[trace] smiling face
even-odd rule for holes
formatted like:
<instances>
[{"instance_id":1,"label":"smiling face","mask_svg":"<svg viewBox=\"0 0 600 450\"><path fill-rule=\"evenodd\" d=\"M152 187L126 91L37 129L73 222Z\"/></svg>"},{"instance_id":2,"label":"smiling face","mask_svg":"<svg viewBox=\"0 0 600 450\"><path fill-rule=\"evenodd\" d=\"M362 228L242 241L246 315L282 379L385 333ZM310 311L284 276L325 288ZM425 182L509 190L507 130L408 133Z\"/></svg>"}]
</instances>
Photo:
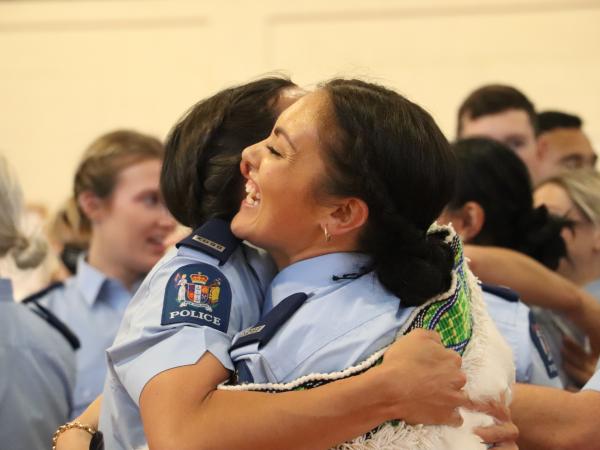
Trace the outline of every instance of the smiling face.
<instances>
[{"instance_id":1,"label":"smiling face","mask_svg":"<svg viewBox=\"0 0 600 450\"><path fill-rule=\"evenodd\" d=\"M161 258L165 251L164 240L175 229L175 222L164 206L159 190L159 184L161 161L155 158L138 162L126 167L118 174L115 187L108 198L101 200L101 210L98 215L98 219L94 221L92 232L94 238L99 239L104 249L103 256L113 264L119 265L127 272L141 276L150 270L155 263Z\"/></svg>"},{"instance_id":2,"label":"smiling face","mask_svg":"<svg viewBox=\"0 0 600 450\"><path fill-rule=\"evenodd\" d=\"M573 202L564 188L556 183L549 182L543 184L534 191L534 202L536 206L544 204L552 214L570 219L573 223L572 228L564 227L561 233L566 245L568 258L561 260L558 271L562 275L578 284L584 284L586 276L585 274L597 256L594 247L596 228L593 224Z\"/></svg>"},{"instance_id":3,"label":"smiling face","mask_svg":"<svg viewBox=\"0 0 600 450\"><path fill-rule=\"evenodd\" d=\"M325 165L321 156L323 145L319 135L319 124L328 121L330 105L327 95L320 90L305 96L283 112L277 121L271 135L265 140L245 149L242 154L241 171L246 180L246 196L237 215L233 218L232 229L237 236L269 251L281 267L314 254L325 239L320 225L328 210L318 192L325 173Z\"/></svg>"}]
</instances>

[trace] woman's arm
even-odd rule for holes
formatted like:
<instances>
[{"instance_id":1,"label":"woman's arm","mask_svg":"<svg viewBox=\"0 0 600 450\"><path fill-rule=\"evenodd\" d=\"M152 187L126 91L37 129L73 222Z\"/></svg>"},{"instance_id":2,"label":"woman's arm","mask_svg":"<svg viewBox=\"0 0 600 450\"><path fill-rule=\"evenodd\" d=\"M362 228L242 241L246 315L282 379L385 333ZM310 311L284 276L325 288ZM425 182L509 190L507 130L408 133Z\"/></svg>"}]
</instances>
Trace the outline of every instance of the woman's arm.
<instances>
[{"instance_id":1,"label":"woman's arm","mask_svg":"<svg viewBox=\"0 0 600 450\"><path fill-rule=\"evenodd\" d=\"M461 419L454 408L469 403L461 389L467 379L460 369L461 358L454 352L443 347L436 333L417 329L401 339L385 354L384 363L360 375L310 390L277 394L249 392L215 391L216 385L227 377L228 373L210 353L205 354L195 365L168 370L156 376L145 386L140 398L140 409L150 449L233 449L325 449L362 434L387 420L401 418L410 423L460 424Z\"/></svg>"},{"instance_id":2,"label":"woman's arm","mask_svg":"<svg viewBox=\"0 0 600 450\"><path fill-rule=\"evenodd\" d=\"M471 261L469 265L474 274L485 282L508 286L518 292L525 303L551 309L565 314L588 335L594 354L600 353L600 305L595 298L568 280L559 275L528 256L512 250L496 247L465 245L464 250L465 254Z\"/></svg>"},{"instance_id":3,"label":"woman's arm","mask_svg":"<svg viewBox=\"0 0 600 450\"><path fill-rule=\"evenodd\" d=\"M71 428L60 434L57 441L56 450L88 450L91 440L91 436L87 431L76 428ZM82 414L74 420L86 425L90 426L93 428L98 429L101 405L102 400L102 396L98 396L88 407Z\"/></svg>"},{"instance_id":4,"label":"woman's arm","mask_svg":"<svg viewBox=\"0 0 600 450\"><path fill-rule=\"evenodd\" d=\"M538 386L517 384L514 390L514 396L511 408L513 419L520 432L518 443L521 450L596 450L600 449L600 427L598 427L598 418L600 414L600 391L583 391L576 393Z\"/></svg>"},{"instance_id":5,"label":"woman's arm","mask_svg":"<svg viewBox=\"0 0 600 450\"><path fill-rule=\"evenodd\" d=\"M544 266L529 256L516 251L504 248L487 246L464 245L464 254L470 259L469 266L475 275L483 281L489 283L508 286L518 292L525 303L567 313L580 309L581 297L580 290L572 283Z\"/></svg>"}]
</instances>

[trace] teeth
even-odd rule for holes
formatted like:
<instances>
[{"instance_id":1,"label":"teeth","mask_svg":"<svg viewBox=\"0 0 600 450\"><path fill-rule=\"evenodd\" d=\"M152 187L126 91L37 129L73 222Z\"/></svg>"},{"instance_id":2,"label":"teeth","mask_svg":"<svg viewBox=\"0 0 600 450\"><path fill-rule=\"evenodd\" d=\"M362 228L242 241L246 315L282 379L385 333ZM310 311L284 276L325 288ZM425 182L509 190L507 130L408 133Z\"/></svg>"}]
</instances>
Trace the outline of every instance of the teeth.
<instances>
[{"instance_id":1,"label":"teeth","mask_svg":"<svg viewBox=\"0 0 600 450\"><path fill-rule=\"evenodd\" d=\"M261 197L259 192L256 192L256 187L254 183L250 180L249 179L245 185L245 191L247 195L245 201L250 205L254 206L258 204L260 200Z\"/></svg>"}]
</instances>

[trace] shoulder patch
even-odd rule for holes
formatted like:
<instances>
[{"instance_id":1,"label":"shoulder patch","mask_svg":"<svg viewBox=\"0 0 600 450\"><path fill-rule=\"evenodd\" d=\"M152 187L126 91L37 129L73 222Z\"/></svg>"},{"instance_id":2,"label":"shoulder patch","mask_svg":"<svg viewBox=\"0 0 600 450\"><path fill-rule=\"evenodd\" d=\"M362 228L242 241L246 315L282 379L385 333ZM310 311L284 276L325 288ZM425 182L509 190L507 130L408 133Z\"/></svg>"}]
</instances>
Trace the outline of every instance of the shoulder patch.
<instances>
[{"instance_id":1,"label":"shoulder patch","mask_svg":"<svg viewBox=\"0 0 600 450\"><path fill-rule=\"evenodd\" d=\"M166 325L178 323L185 323L211 327L226 333L228 328L231 306L232 292L229 282L223 273L214 266L203 263L196 263L180 267L169 279L165 291L161 324Z\"/></svg>"},{"instance_id":2,"label":"shoulder patch","mask_svg":"<svg viewBox=\"0 0 600 450\"><path fill-rule=\"evenodd\" d=\"M545 335L535 320L534 314L530 310L529 317L531 339L543 362L547 373L550 378L556 378L559 374L550 349L546 341Z\"/></svg>"},{"instance_id":3,"label":"shoulder patch","mask_svg":"<svg viewBox=\"0 0 600 450\"><path fill-rule=\"evenodd\" d=\"M219 260L219 265L223 265L229 258L241 242L231 231L229 222L219 219L211 219L197 229L183 240L176 244L177 247L184 246L192 248L205 253Z\"/></svg>"},{"instance_id":4,"label":"shoulder patch","mask_svg":"<svg viewBox=\"0 0 600 450\"><path fill-rule=\"evenodd\" d=\"M515 291L509 288L504 286L481 283L481 287L483 291L497 296L507 301L512 302L519 302L520 298L519 294Z\"/></svg>"}]
</instances>

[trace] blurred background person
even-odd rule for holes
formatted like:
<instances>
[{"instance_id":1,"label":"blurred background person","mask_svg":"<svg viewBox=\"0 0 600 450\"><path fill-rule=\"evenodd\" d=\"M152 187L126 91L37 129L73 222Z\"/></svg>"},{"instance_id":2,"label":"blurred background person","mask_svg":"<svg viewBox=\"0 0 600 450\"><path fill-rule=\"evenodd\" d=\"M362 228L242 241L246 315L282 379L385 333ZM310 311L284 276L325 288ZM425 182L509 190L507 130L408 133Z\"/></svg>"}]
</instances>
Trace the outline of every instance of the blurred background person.
<instances>
[{"instance_id":1,"label":"blurred background person","mask_svg":"<svg viewBox=\"0 0 600 450\"><path fill-rule=\"evenodd\" d=\"M540 157L540 172L543 179L556 175L565 169L592 168L596 165L597 156L588 137L582 130L583 122L579 116L558 111L546 111L538 114L537 118L538 124L538 153Z\"/></svg>"},{"instance_id":2,"label":"blurred background person","mask_svg":"<svg viewBox=\"0 0 600 450\"><path fill-rule=\"evenodd\" d=\"M527 167L534 185L538 183L542 175L539 170L539 161L536 138L537 130L537 117L534 105L524 94L512 86L494 84L480 87L467 96L459 107L457 119L457 138L485 137L499 141L514 151L521 159Z\"/></svg>"},{"instance_id":3,"label":"blurred background person","mask_svg":"<svg viewBox=\"0 0 600 450\"><path fill-rule=\"evenodd\" d=\"M71 408L72 392L75 382L75 359L74 348L61 332L65 328L50 313L38 308L29 309L26 305L14 303L11 279L1 278L7 274L0 272L0 365L2 372L0 379L0 439L2 448L30 450L48 449L54 429L67 419ZM21 190L4 157L0 155L0 240L0 260L12 259L18 269L32 269L43 261L48 246L40 236L29 236L22 230L23 210L23 198Z\"/></svg>"},{"instance_id":4,"label":"blurred background person","mask_svg":"<svg viewBox=\"0 0 600 450\"><path fill-rule=\"evenodd\" d=\"M466 244L505 247L526 254L552 269L557 268L560 258L567 254L560 232L565 221L550 216L544 207L534 208L531 184L527 169L523 163L508 147L497 141L481 138L459 140L454 146L458 162L458 174L454 194L439 219L443 223L452 223ZM504 289L483 285L484 297L492 318L512 349L517 371L517 381L557 387L562 387L551 353L546 348L543 335L537 327L528 307L519 301L518 297ZM508 279L506 285L512 287Z\"/></svg>"},{"instance_id":5,"label":"blurred background person","mask_svg":"<svg viewBox=\"0 0 600 450\"><path fill-rule=\"evenodd\" d=\"M74 406L72 417L76 416L101 393L106 372L105 351L113 342L126 306L144 276L164 254L166 237L174 230L175 222L164 206L159 190L159 180L164 148L158 139L134 131L120 130L103 135L93 142L84 154L75 175L73 196L80 214L78 234L89 233L89 250L77 259L76 274L60 284L56 284L24 301L37 301L52 311L73 329L81 341L81 348L77 354L77 382L74 392Z\"/></svg>"},{"instance_id":6,"label":"blurred background person","mask_svg":"<svg viewBox=\"0 0 600 450\"><path fill-rule=\"evenodd\" d=\"M600 174L592 169L581 169L577 170L564 171L559 175L549 178L534 191L535 204L544 204L552 213L564 217L570 221L570 226L563 229L562 235L567 247L567 254L560 262L558 273L587 291L600 301ZM575 385L580 386L586 382L593 372L596 360L586 349L581 347L582 337L559 325L554 332L559 342L565 334L565 347L562 352L564 359L564 368Z\"/></svg>"}]
</instances>

